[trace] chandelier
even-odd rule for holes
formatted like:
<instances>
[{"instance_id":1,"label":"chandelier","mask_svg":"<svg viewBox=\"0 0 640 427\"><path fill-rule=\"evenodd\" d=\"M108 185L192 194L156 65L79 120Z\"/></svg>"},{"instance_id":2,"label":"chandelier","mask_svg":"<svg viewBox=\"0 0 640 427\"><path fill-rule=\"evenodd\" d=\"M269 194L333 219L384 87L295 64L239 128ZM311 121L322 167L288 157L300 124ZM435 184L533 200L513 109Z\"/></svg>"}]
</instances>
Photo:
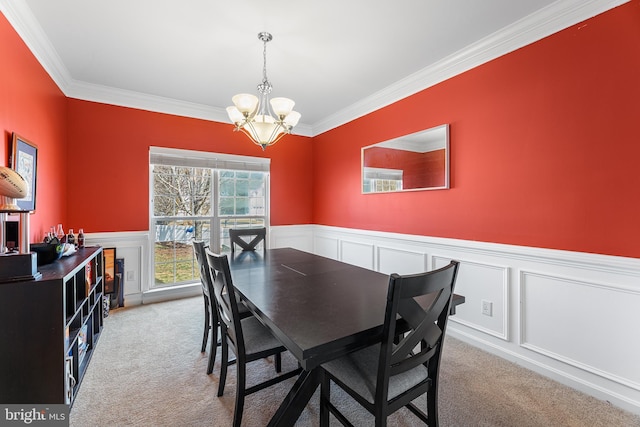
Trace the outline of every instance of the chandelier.
<instances>
[{"instance_id":1,"label":"chandelier","mask_svg":"<svg viewBox=\"0 0 640 427\"><path fill-rule=\"evenodd\" d=\"M234 131L242 131L257 145L261 146L263 150L267 147L274 144L286 134L290 134L292 129L299 121L301 114L292 110L295 104L293 100L281 97L269 99L269 95L272 90L272 86L267 77L266 66L266 44L274 38L267 32L260 32L257 37L264 43L263 54L263 81L257 86L259 97L249 94L239 94L232 97L234 105L226 108L230 119L235 125Z\"/></svg>"}]
</instances>

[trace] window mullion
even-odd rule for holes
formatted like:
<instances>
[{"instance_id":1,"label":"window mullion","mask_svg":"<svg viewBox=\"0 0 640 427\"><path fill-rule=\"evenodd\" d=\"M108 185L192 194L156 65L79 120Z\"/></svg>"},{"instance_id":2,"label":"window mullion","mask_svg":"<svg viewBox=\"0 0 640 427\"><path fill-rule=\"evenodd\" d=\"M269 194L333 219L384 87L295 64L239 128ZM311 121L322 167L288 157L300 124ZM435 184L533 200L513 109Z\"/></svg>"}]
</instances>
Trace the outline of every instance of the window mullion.
<instances>
[{"instance_id":1,"label":"window mullion","mask_svg":"<svg viewBox=\"0 0 640 427\"><path fill-rule=\"evenodd\" d=\"M213 180L212 187L213 190L212 195L213 199L211 204L213 210L212 215L211 238L210 236L211 248L219 253L221 249L221 240L220 232L221 228L220 224L219 205L219 170L215 169L211 175Z\"/></svg>"}]
</instances>

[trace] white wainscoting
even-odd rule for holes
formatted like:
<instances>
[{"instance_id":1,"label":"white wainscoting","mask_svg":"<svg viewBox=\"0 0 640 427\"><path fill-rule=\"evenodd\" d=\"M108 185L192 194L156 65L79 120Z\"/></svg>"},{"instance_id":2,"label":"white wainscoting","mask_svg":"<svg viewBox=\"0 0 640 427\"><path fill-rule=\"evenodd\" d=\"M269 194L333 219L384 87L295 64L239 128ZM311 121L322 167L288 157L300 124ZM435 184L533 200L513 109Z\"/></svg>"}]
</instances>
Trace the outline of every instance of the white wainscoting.
<instances>
[{"instance_id":1,"label":"white wainscoting","mask_svg":"<svg viewBox=\"0 0 640 427\"><path fill-rule=\"evenodd\" d=\"M383 272L405 274L438 268L456 258L461 264L455 292L465 296L466 301L450 319L448 331L450 335L538 372L579 390L640 415L640 341L637 329L640 324L640 259L619 257L507 245L322 226L313 227L313 251L318 254ZM482 315L482 300L492 303L492 316Z\"/></svg>"},{"instance_id":2,"label":"white wainscoting","mask_svg":"<svg viewBox=\"0 0 640 427\"><path fill-rule=\"evenodd\" d=\"M462 262L455 290L467 300L450 319L448 331L450 335L634 413L640 414L640 342L637 330L640 320L640 259L608 256L546 249L313 225L272 226L269 231L269 247L292 247L386 273L409 274L441 267L453 259ZM149 238L147 231L87 234L87 244L99 244L105 247L116 247L117 257L125 257L125 306L201 294L199 283L171 290L150 291ZM491 302L492 316L482 314L482 301Z\"/></svg>"},{"instance_id":3,"label":"white wainscoting","mask_svg":"<svg viewBox=\"0 0 640 427\"><path fill-rule=\"evenodd\" d=\"M186 297L190 296L201 295L201 284L197 283L168 289L152 290L150 286L153 280L151 276L149 244L149 232L138 232L91 233L85 235L86 245L99 245L106 248L112 247L116 248L116 258L124 258L125 271L123 279L123 285L124 302L126 307L136 305Z\"/></svg>"}]
</instances>

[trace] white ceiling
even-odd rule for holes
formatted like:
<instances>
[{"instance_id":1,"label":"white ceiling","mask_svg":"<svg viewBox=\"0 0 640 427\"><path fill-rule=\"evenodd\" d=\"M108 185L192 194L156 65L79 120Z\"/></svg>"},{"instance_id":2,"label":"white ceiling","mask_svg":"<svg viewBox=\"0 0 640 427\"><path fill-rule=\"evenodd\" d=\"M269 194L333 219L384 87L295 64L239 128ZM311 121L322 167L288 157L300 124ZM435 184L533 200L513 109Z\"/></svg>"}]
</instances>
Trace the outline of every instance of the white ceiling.
<instances>
[{"instance_id":1,"label":"white ceiling","mask_svg":"<svg viewBox=\"0 0 640 427\"><path fill-rule=\"evenodd\" d=\"M628 0L347 0L299 1L271 0L216 1L212 0L0 0L0 8L64 93L70 97L226 122L225 108L234 94L242 92L256 93L256 86L262 79L262 42L256 37L259 31L273 33L274 40L267 45L267 72L274 89L272 95L293 98L302 118L294 133L316 135L534 41L623 3Z\"/></svg>"}]
</instances>

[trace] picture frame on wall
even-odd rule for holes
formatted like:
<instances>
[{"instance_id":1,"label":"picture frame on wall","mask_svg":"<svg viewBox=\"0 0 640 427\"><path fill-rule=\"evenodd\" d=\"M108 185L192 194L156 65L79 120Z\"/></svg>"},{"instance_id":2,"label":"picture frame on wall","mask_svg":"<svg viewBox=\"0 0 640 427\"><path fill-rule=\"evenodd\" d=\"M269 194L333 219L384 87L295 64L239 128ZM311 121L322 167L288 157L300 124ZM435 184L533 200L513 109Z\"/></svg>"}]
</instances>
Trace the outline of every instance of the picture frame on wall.
<instances>
[{"instance_id":1,"label":"picture frame on wall","mask_svg":"<svg viewBox=\"0 0 640 427\"><path fill-rule=\"evenodd\" d=\"M37 160L37 146L26 139L13 132L12 142L11 159L10 163L11 167L22 176L27 183L27 195L23 198L14 200L21 211L35 211L36 205Z\"/></svg>"},{"instance_id":2,"label":"picture frame on wall","mask_svg":"<svg viewBox=\"0 0 640 427\"><path fill-rule=\"evenodd\" d=\"M103 248L104 264L104 294L111 294L115 292L116 274L115 270L116 256L116 248Z\"/></svg>"}]
</instances>

